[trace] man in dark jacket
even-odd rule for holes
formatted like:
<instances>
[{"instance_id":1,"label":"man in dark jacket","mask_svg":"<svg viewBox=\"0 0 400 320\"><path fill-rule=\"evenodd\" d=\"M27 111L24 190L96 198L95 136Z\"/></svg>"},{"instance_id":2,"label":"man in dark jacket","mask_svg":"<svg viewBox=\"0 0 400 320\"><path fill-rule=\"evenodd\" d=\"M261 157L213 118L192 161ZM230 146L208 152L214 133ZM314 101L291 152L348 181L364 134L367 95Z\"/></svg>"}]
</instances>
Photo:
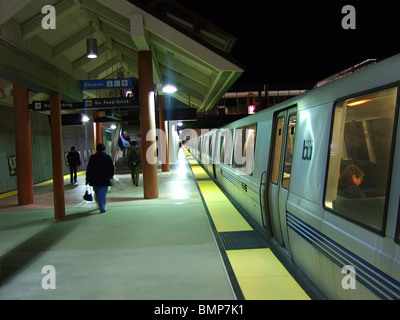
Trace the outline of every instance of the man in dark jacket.
<instances>
[{"instance_id":1,"label":"man in dark jacket","mask_svg":"<svg viewBox=\"0 0 400 320\"><path fill-rule=\"evenodd\" d=\"M114 175L114 167L113 162L111 157L104 152L105 148L104 144L98 144L96 148L96 154L91 156L87 167L86 178L86 183L92 186L95 192L96 199L98 203L100 212L103 213L105 212L106 198L109 186L111 186L111 180Z\"/></svg>"},{"instance_id":2,"label":"man in dark jacket","mask_svg":"<svg viewBox=\"0 0 400 320\"><path fill-rule=\"evenodd\" d=\"M80 155L76 150L74 146L72 146L70 151L67 156L67 160L69 165L70 171L70 178L71 184L77 182L77 167L81 165Z\"/></svg>"}]
</instances>

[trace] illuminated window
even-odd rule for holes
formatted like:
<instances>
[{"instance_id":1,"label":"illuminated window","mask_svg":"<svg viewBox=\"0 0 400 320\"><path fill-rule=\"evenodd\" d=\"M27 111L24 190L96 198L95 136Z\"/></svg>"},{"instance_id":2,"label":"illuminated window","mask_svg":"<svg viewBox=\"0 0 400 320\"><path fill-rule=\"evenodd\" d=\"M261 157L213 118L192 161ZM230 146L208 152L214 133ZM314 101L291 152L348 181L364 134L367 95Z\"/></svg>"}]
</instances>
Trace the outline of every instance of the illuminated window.
<instances>
[{"instance_id":1,"label":"illuminated window","mask_svg":"<svg viewBox=\"0 0 400 320\"><path fill-rule=\"evenodd\" d=\"M387 188L391 161L391 153L393 137L393 131L397 92L396 87L336 102L334 109L334 120L331 137L329 164L325 197L325 206L345 218L365 226L370 229L382 232L384 227L385 219L385 206L389 192Z\"/></svg>"},{"instance_id":2,"label":"illuminated window","mask_svg":"<svg viewBox=\"0 0 400 320\"><path fill-rule=\"evenodd\" d=\"M292 164L294 149L295 133L297 116L292 114L289 118L289 122L286 143L285 155L282 185L284 188L288 189L290 184L291 172Z\"/></svg>"},{"instance_id":3,"label":"illuminated window","mask_svg":"<svg viewBox=\"0 0 400 320\"><path fill-rule=\"evenodd\" d=\"M282 150L283 136L284 136L283 131L284 129L285 119L286 118L282 117L277 119L277 122L275 136L275 146L273 156L272 167L271 182L275 184L278 184L279 174L280 162Z\"/></svg>"},{"instance_id":4,"label":"illuminated window","mask_svg":"<svg viewBox=\"0 0 400 320\"><path fill-rule=\"evenodd\" d=\"M220 162L225 164L229 164L231 163L232 145L232 140L233 130L226 130L222 132L221 131L220 154Z\"/></svg>"},{"instance_id":5,"label":"illuminated window","mask_svg":"<svg viewBox=\"0 0 400 320\"><path fill-rule=\"evenodd\" d=\"M232 166L236 168L241 168L241 172L245 174L252 174L254 168L254 164L255 142L256 138L257 124L252 124L245 127L236 129L235 131L234 146L234 158Z\"/></svg>"}]
</instances>

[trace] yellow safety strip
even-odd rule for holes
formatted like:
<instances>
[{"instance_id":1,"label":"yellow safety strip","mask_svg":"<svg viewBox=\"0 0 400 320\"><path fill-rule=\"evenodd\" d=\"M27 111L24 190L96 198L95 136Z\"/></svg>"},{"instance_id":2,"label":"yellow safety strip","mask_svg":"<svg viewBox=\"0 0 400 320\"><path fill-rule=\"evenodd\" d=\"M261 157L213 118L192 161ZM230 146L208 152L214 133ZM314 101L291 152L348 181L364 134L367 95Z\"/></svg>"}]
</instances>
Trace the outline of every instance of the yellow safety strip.
<instances>
[{"instance_id":1,"label":"yellow safety strip","mask_svg":"<svg viewBox=\"0 0 400 320\"><path fill-rule=\"evenodd\" d=\"M1 194L0 195L0 199L2 199L18 194L18 191L16 190L15 190ZM34 185L34 187L39 187L48 185L53 183L53 179L52 179ZM86 171L82 171L77 173L78 176L86 173ZM64 176L64 180L68 179L70 178L70 174Z\"/></svg>"},{"instance_id":2,"label":"yellow safety strip","mask_svg":"<svg viewBox=\"0 0 400 320\"><path fill-rule=\"evenodd\" d=\"M226 250L227 255L243 294L246 300L310 300L309 297L272 252L269 248L262 249ZM215 226L218 232L249 231L253 230L236 208L232 204L225 195L193 157L186 151L189 163L195 176L202 195Z\"/></svg>"}]
</instances>

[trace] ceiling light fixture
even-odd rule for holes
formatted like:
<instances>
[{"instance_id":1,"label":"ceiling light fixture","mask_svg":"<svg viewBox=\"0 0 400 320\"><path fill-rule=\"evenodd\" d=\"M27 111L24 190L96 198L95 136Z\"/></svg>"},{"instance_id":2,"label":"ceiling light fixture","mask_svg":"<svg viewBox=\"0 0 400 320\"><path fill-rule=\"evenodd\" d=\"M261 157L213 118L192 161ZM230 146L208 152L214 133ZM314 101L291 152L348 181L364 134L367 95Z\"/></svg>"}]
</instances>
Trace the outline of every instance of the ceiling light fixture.
<instances>
[{"instance_id":1,"label":"ceiling light fixture","mask_svg":"<svg viewBox=\"0 0 400 320\"><path fill-rule=\"evenodd\" d=\"M166 84L162 87L162 91L167 94L174 93L178 90L177 86L176 86L172 84Z\"/></svg>"},{"instance_id":2,"label":"ceiling light fixture","mask_svg":"<svg viewBox=\"0 0 400 320\"><path fill-rule=\"evenodd\" d=\"M92 29L92 23L90 23L91 35L90 39L88 39L86 40L87 44L87 57L91 59L97 58L97 39L93 38Z\"/></svg>"}]
</instances>

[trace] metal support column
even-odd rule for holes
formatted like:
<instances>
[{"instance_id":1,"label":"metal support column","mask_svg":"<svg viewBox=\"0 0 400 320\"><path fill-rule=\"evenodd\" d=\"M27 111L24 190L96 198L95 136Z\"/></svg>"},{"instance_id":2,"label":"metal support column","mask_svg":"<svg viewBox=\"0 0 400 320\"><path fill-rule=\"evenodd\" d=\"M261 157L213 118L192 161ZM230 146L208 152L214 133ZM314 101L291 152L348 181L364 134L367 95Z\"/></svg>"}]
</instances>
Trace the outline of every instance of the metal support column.
<instances>
[{"instance_id":1,"label":"metal support column","mask_svg":"<svg viewBox=\"0 0 400 320\"><path fill-rule=\"evenodd\" d=\"M64 164L62 145L62 133L61 110L61 99L59 94L52 93L50 96L50 113L51 135L52 156L53 178L53 193L54 205L55 219L60 220L65 218L65 204L64 183L63 162Z\"/></svg>"},{"instance_id":2,"label":"metal support column","mask_svg":"<svg viewBox=\"0 0 400 320\"><path fill-rule=\"evenodd\" d=\"M158 198L158 183L157 168L156 143L155 120L154 86L153 81L152 58L151 51L138 51L139 82L140 111L142 144L143 185L144 195L144 199L151 199Z\"/></svg>"},{"instance_id":3,"label":"metal support column","mask_svg":"<svg viewBox=\"0 0 400 320\"><path fill-rule=\"evenodd\" d=\"M29 96L28 89L15 83L13 86L14 114L15 140L16 148L17 176L18 200L18 205L28 205L34 203L33 184L32 153L31 138L31 126L29 110Z\"/></svg>"}]
</instances>

